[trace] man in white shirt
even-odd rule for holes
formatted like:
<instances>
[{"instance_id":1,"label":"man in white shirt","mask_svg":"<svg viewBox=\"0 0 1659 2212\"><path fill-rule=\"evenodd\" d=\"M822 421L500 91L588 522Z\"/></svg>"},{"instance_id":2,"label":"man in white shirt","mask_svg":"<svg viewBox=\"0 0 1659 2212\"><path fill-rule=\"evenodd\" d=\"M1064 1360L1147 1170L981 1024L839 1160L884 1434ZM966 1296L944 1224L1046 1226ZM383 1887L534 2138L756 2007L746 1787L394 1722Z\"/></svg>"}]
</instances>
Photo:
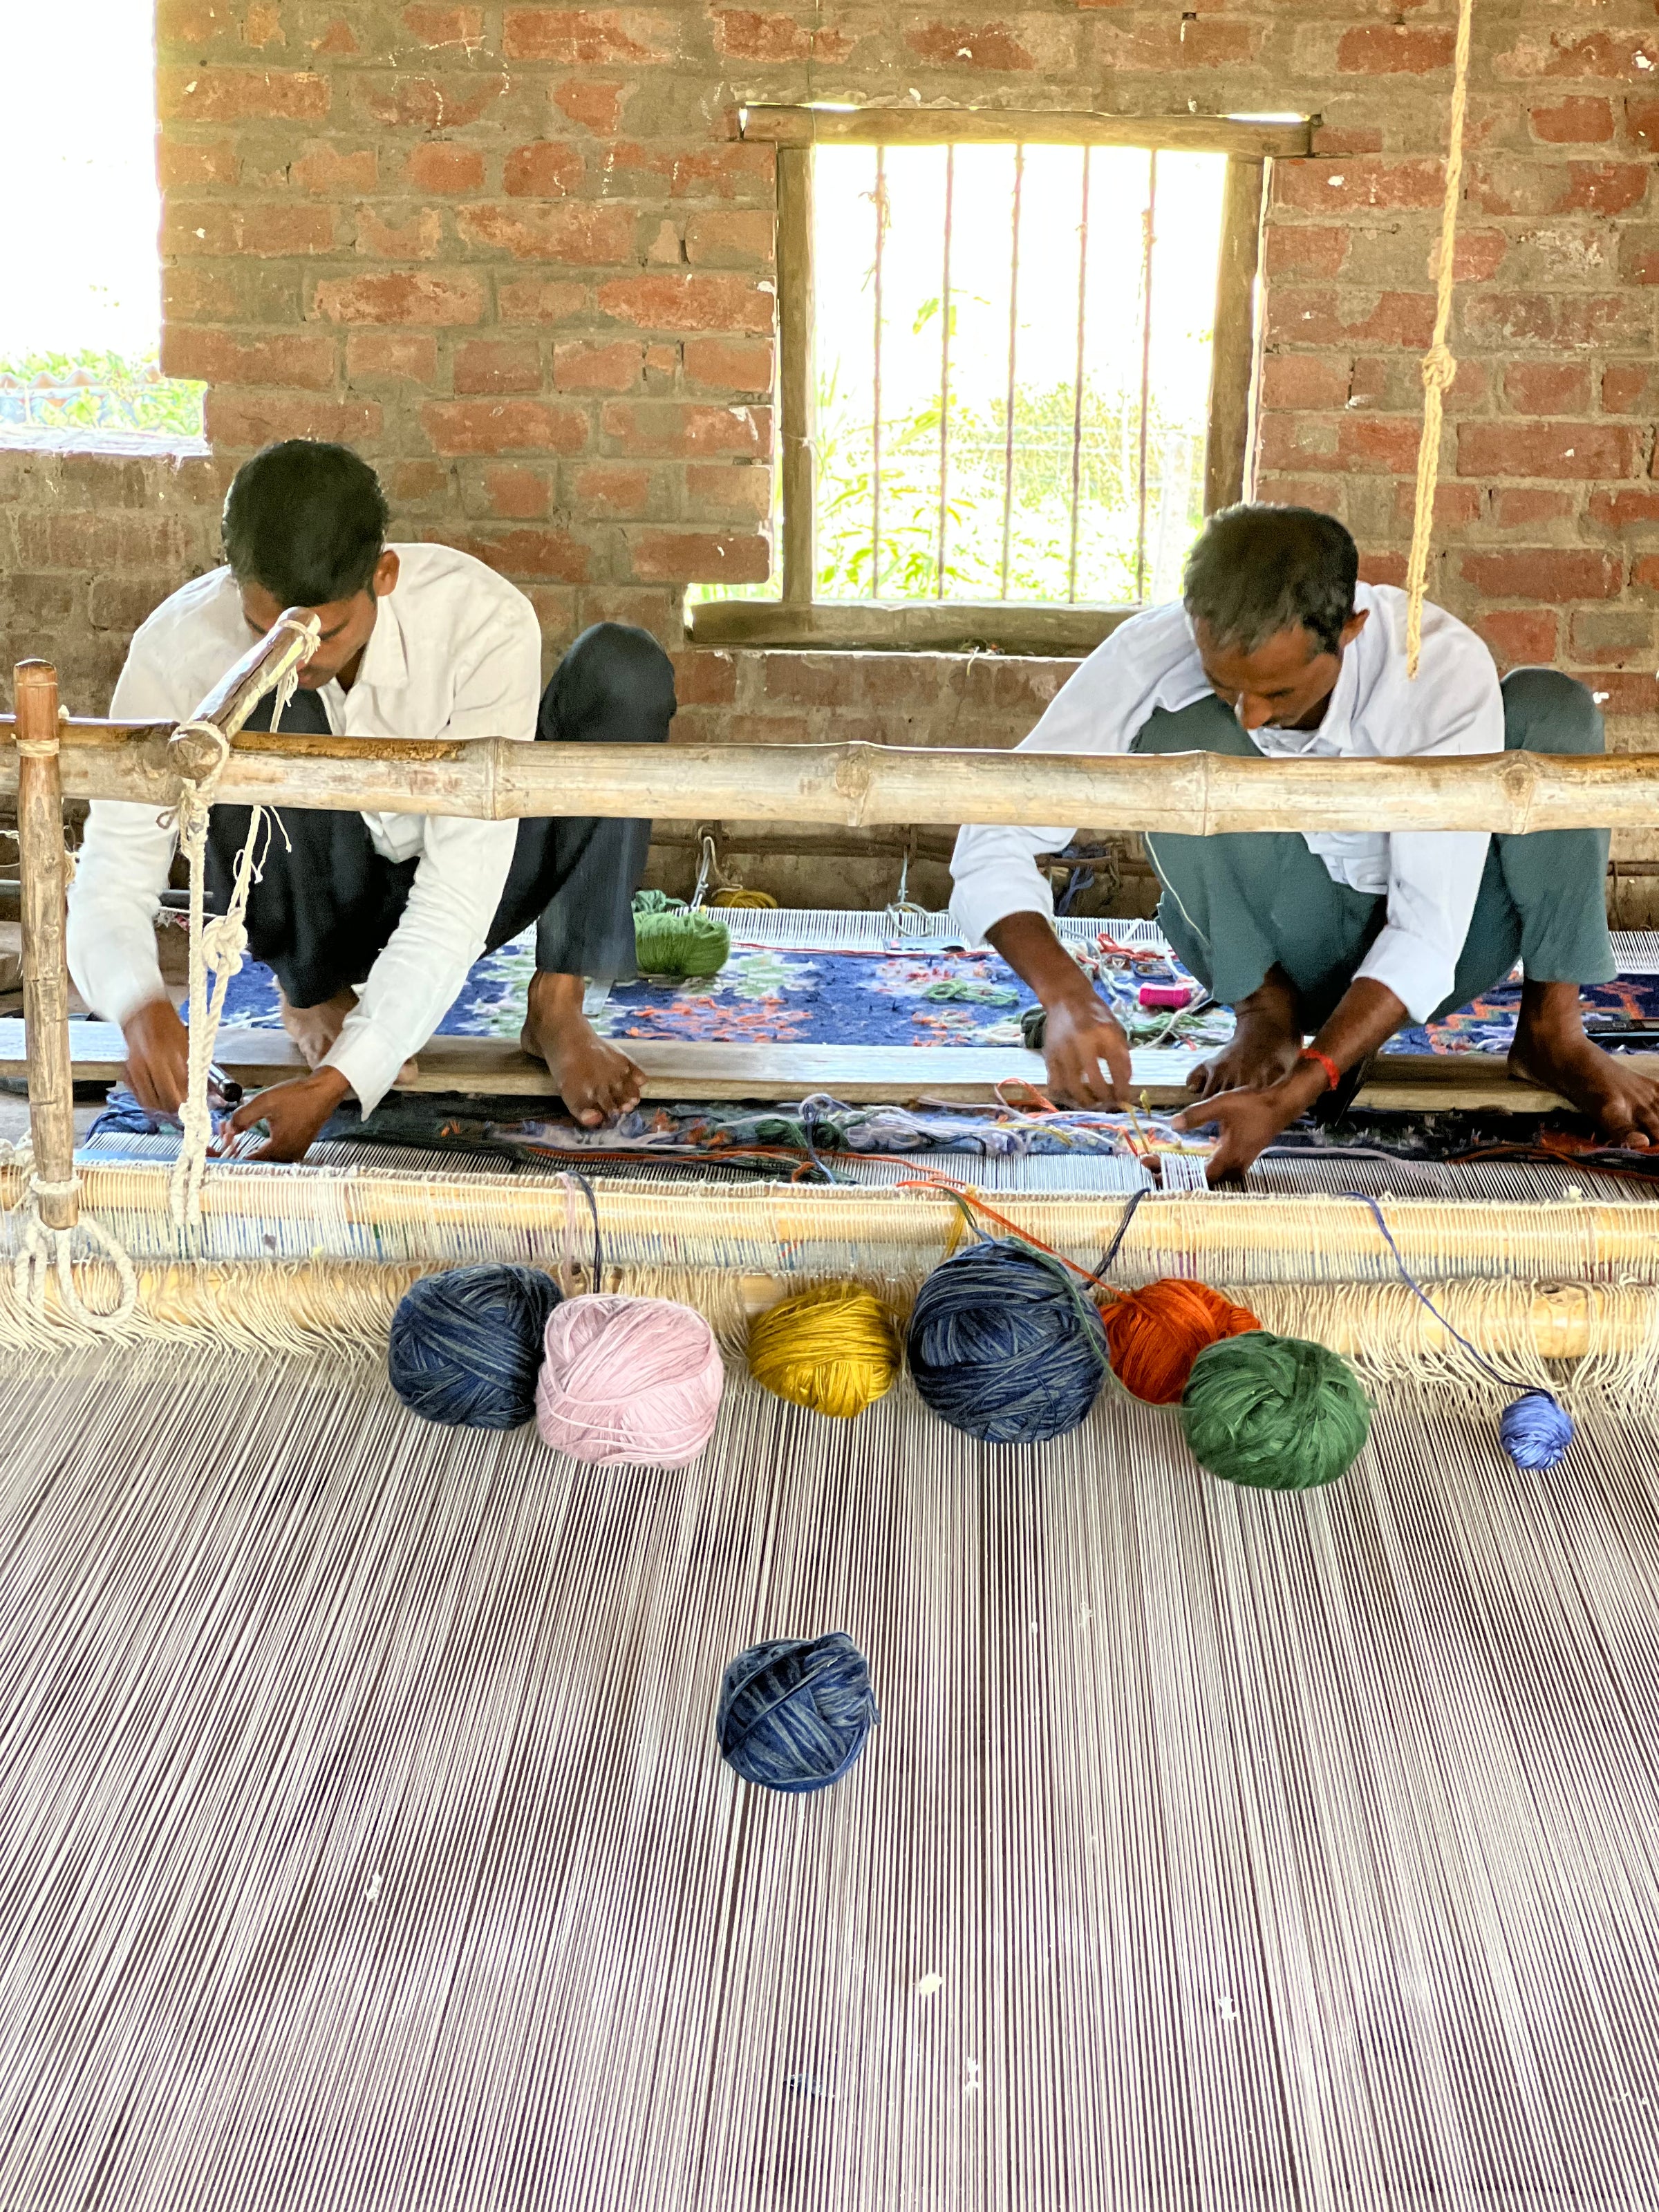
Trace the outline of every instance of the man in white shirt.
<instances>
[{"instance_id":1,"label":"man in white shirt","mask_svg":"<svg viewBox=\"0 0 1659 2212\"><path fill-rule=\"evenodd\" d=\"M1220 1127L1210 1179L1243 1172L1275 1136L1408 1021L1425 1022L1493 988L1520 960L1525 974L1511 1070L1561 1093L1595 1121L1604 1139L1643 1150L1659 1139L1659 1086L1591 1043L1581 1025L1579 987L1614 975L1604 911L1607 833L1576 830L1508 837L1468 832L1267 833L1145 838L1164 890L1158 919L1182 961L1237 1017L1234 1039L1191 1079L1203 1102L1178 1117L1182 1126ZM1404 593L1357 583L1358 549L1339 521L1310 509L1245 504L1213 516L1188 557L1182 603L1148 610L1120 626L1064 686L1024 744L1033 750L1084 753L1191 751L1369 757L1532 750L1588 753L1602 750L1601 720L1585 689L1553 669L1516 670L1501 685L1482 641L1443 609L1425 607L1419 675L1406 677ZM1035 856L1060 851L1075 830L974 826L961 830L953 858L954 912L974 942L988 940L1042 1001L1048 1084L1060 1103L1117 1105L1131 1095L1126 1036L1052 930L1050 896Z\"/></svg>"},{"instance_id":2,"label":"man in white shirt","mask_svg":"<svg viewBox=\"0 0 1659 2212\"><path fill-rule=\"evenodd\" d=\"M477 957L535 922L538 945L521 1042L545 1060L568 1107L589 1126L638 1102L640 1071L582 1017L583 980L633 972L632 896L644 866L650 823L594 818L503 821L284 808L271 828L247 911L250 951L276 972L285 1021L313 1073L258 1093L231 1117L231 1132L265 1121L270 1134L260 1157L298 1159L349 1091L367 1115L435 1029ZM240 469L225 503L226 567L185 585L150 617L135 636L111 708L122 720L181 720L289 605L317 611L323 634L280 728L361 738L665 740L675 707L672 664L647 632L601 623L575 641L542 696L539 623L525 595L470 556L434 544L386 544L387 507L374 471L346 447L295 440L267 448ZM69 902L68 958L77 986L92 1011L123 1027L131 1087L152 1112L176 1112L186 1088L187 1033L161 983L153 921L175 840L149 805L94 802ZM249 823L249 809L218 805L210 818L206 885L209 908L222 910ZM248 726L270 727L270 700Z\"/></svg>"}]
</instances>

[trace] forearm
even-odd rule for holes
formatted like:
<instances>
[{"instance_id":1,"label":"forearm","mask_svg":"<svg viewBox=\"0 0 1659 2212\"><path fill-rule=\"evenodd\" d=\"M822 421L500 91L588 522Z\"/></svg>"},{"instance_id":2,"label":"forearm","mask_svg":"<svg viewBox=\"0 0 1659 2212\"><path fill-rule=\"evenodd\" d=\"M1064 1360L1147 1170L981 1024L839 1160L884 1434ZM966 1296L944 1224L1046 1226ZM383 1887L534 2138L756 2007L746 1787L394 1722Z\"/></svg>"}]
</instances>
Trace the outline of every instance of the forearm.
<instances>
[{"instance_id":1,"label":"forearm","mask_svg":"<svg viewBox=\"0 0 1659 2212\"><path fill-rule=\"evenodd\" d=\"M989 927L986 936L995 951L1036 994L1046 1010L1094 999L1093 985L1059 940L1046 917L1031 910L1010 914Z\"/></svg>"},{"instance_id":2,"label":"forearm","mask_svg":"<svg viewBox=\"0 0 1659 2212\"><path fill-rule=\"evenodd\" d=\"M1352 983L1313 1040L1312 1048L1333 1062L1343 1075L1384 1044L1407 1018L1407 1006L1389 988L1371 979L1360 977ZM1287 1121L1309 1109L1329 1087L1328 1072L1318 1060L1303 1060L1276 1088L1290 1108Z\"/></svg>"}]
</instances>

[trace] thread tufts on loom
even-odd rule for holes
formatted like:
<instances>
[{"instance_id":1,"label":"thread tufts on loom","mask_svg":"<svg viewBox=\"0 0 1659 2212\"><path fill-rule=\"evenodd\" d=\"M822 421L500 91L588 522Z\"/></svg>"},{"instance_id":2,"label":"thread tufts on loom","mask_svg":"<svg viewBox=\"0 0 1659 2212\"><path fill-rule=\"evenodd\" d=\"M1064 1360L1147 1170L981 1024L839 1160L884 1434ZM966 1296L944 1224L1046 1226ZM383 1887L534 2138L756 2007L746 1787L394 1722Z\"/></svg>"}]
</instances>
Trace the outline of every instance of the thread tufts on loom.
<instances>
[{"instance_id":1,"label":"thread tufts on loom","mask_svg":"<svg viewBox=\"0 0 1659 2212\"><path fill-rule=\"evenodd\" d=\"M879 1721L865 1658L848 1635L836 1631L813 1640L782 1639L759 1644L739 1654L725 1670L715 1730L722 1756L744 1779L784 1794L807 1794L829 1787L844 1776L862 1752L872 1728Z\"/></svg>"},{"instance_id":2,"label":"thread tufts on loom","mask_svg":"<svg viewBox=\"0 0 1659 2212\"><path fill-rule=\"evenodd\" d=\"M388 1371L392 1388L404 1405L421 1418L447 1425L503 1430L519 1427L533 1418L545 1327L562 1295L552 1277L540 1270L507 1263L455 1268L415 1281L396 1308L390 1331Z\"/></svg>"},{"instance_id":3,"label":"thread tufts on loom","mask_svg":"<svg viewBox=\"0 0 1659 2212\"><path fill-rule=\"evenodd\" d=\"M1165 1278L1137 1291L1118 1294L1103 1308L1103 1322L1113 1371L1127 1390L1144 1401L1169 1405L1179 1403L1198 1354L1212 1344L1261 1327L1255 1316L1206 1284L1188 1279Z\"/></svg>"},{"instance_id":4,"label":"thread tufts on loom","mask_svg":"<svg viewBox=\"0 0 1659 2212\"><path fill-rule=\"evenodd\" d=\"M1220 1479L1253 1487L1297 1491L1328 1484L1347 1471L1366 1440L1372 1411L1355 1371L1346 1359L1319 1345L1259 1329L1213 1344L1197 1356L1182 1400L1182 1422L1189 1448L1200 1466Z\"/></svg>"},{"instance_id":5,"label":"thread tufts on loom","mask_svg":"<svg viewBox=\"0 0 1659 2212\"><path fill-rule=\"evenodd\" d=\"M970 1435L997 1443L1036 1443L1067 1432L1085 1419L1103 1385L1109 1361L1098 1310L1061 1266L1025 1243L988 1238L954 1255L930 1275L917 1295L905 1344L912 1375L922 1400L945 1421Z\"/></svg>"},{"instance_id":6,"label":"thread tufts on loom","mask_svg":"<svg viewBox=\"0 0 1659 2212\"><path fill-rule=\"evenodd\" d=\"M1498 1423L1502 1447L1519 1470L1550 1472L1563 1462L1574 1434L1574 1424L1566 1411L1551 1394L1540 1389L1527 1391L1504 1408Z\"/></svg>"},{"instance_id":7,"label":"thread tufts on loom","mask_svg":"<svg viewBox=\"0 0 1659 2212\"><path fill-rule=\"evenodd\" d=\"M835 1419L854 1418L884 1395L896 1378L902 1362L901 1331L893 1313L880 1298L854 1282L818 1285L786 1299L752 1322L747 1352L751 1373L764 1388L788 1401Z\"/></svg>"},{"instance_id":8,"label":"thread tufts on loom","mask_svg":"<svg viewBox=\"0 0 1659 2212\"><path fill-rule=\"evenodd\" d=\"M714 1332L701 1314L669 1300L603 1293L572 1297L552 1313L545 1325L544 1361L534 1398L539 1433L549 1445L586 1464L680 1466L698 1456L714 1431L723 1390L724 1371Z\"/></svg>"}]
</instances>

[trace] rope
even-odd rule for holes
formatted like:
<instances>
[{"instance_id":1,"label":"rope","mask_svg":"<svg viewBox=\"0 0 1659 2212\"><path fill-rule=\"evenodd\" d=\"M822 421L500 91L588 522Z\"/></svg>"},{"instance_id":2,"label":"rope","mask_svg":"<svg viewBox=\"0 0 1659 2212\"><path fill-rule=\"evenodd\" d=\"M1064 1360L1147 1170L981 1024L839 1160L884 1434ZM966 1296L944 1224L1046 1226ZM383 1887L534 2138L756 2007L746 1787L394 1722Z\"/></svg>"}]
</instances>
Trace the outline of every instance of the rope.
<instances>
[{"instance_id":1,"label":"rope","mask_svg":"<svg viewBox=\"0 0 1659 2212\"><path fill-rule=\"evenodd\" d=\"M90 1213L82 1211L75 1229L51 1229L43 1222L39 1210L40 1200L76 1195L81 1179L48 1180L34 1174L32 1144L27 1137L18 1146L7 1146L4 1158L24 1171L24 1187L15 1210L19 1223L17 1246L12 1262L13 1291L20 1306L44 1320L48 1276L56 1272L61 1310L96 1333L118 1329L132 1317L137 1304L138 1285L134 1264L121 1242ZM72 1270L73 1244L77 1231L84 1232L115 1267L118 1288L117 1304L106 1313L87 1304L80 1297Z\"/></svg>"},{"instance_id":2,"label":"rope","mask_svg":"<svg viewBox=\"0 0 1659 2212\"><path fill-rule=\"evenodd\" d=\"M1462 144L1467 107L1474 0L1459 0L1437 276L1436 314L1431 346L1421 364L1425 403L1419 454L1412 543L1407 571L1407 674L1414 680L1419 672L1423 613L1438 471L1444 395L1455 380L1458 365L1447 343L1454 289L1455 244L1462 171Z\"/></svg>"}]
</instances>

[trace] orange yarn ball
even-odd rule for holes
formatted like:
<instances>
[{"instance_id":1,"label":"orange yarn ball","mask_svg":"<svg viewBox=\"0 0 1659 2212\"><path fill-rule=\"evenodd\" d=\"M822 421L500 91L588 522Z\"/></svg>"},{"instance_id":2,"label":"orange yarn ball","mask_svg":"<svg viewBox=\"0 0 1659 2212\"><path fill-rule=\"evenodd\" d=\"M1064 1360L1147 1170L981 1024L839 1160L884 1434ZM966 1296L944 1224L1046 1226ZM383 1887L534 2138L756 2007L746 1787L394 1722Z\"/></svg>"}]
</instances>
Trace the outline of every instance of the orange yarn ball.
<instances>
[{"instance_id":1,"label":"orange yarn ball","mask_svg":"<svg viewBox=\"0 0 1659 2212\"><path fill-rule=\"evenodd\" d=\"M1213 1343L1261 1328L1258 1318L1202 1282L1182 1279L1162 1279L1137 1291L1122 1293L1103 1308L1103 1321L1113 1372L1133 1395L1154 1404L1179 1403L1197 1356Z\"/></svg>"}]
</instances>

